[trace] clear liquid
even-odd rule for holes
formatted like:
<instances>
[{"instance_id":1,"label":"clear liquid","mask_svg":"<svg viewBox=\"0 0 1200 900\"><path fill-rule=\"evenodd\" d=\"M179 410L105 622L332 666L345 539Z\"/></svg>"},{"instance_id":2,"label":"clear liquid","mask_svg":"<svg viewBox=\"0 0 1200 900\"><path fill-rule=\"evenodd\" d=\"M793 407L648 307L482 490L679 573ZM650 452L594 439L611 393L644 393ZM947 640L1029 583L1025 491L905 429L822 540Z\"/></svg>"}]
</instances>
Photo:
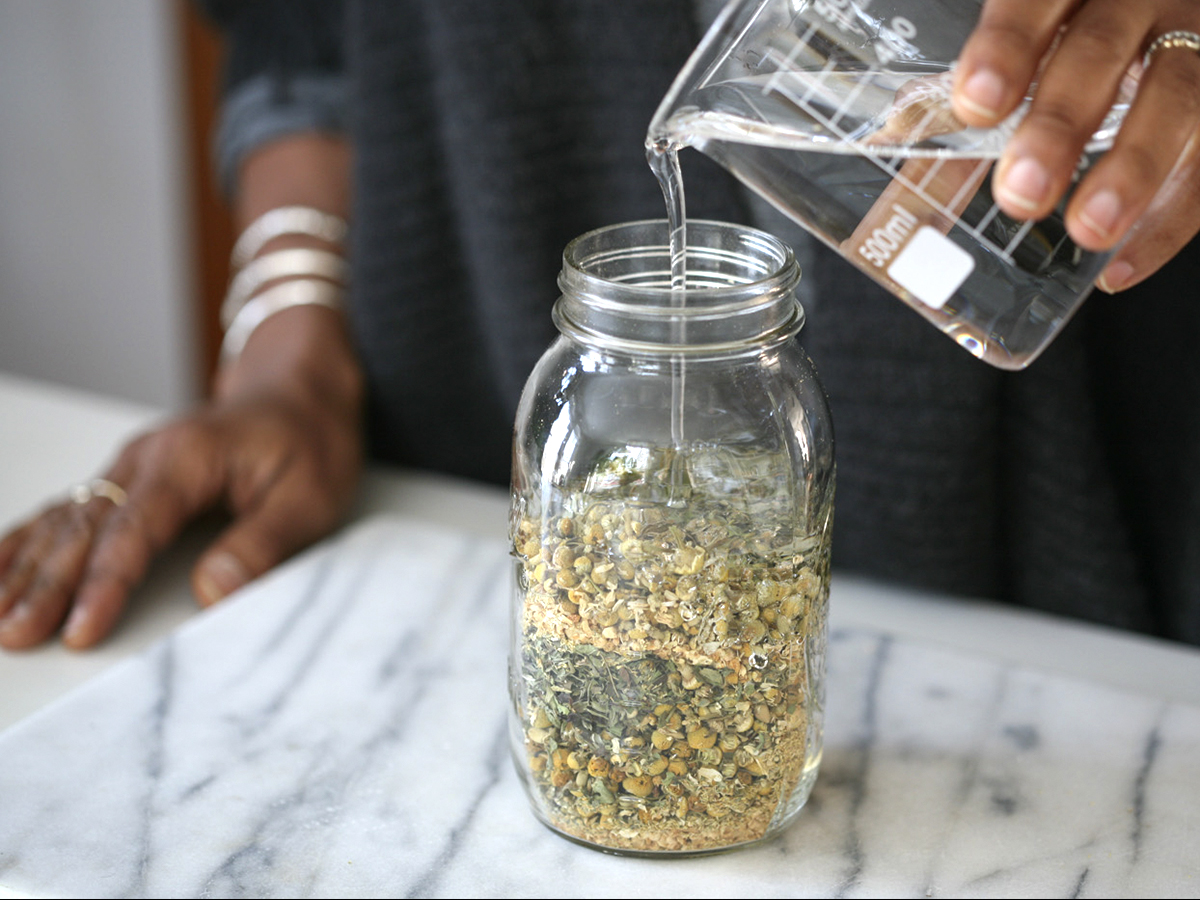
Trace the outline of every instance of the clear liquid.
<instances>
[{"instance_id":1,"label":"clear liquid","mask_svg":"<svg viewBox=\"0 0 1200 900\"><path fill-rule=\"evenodd\" d=\"M647 161L660 186L666 203L671 275L671 306L682 309L686 301L687 270L686 265L687 234L686 227L686 206L678 150L665 144L647 146ZM685 505L687 495L686 474L683 463L686 440L685 425L686 360L681 354L672 357L672 384L671 427L672 443L677 452L671 469L669 506ZM686 340L686 325L683 316L675 318L672 337L675 343L682 345Z\"/></svg>"},{"instance_id":2,"label":"clear liquid","mask_svg":"<svg viewBox=\"0 0 1200 900\"><path fill-rule=\"evenodd\" d=\"M669 235L672 301L674 306L683 307L686 282L686 207L681 170L678 159L678 148L662 143L647 147L647 160L653 173L659 184L665 200Z\"/></svg>"},{"instance_id":3,"label":"clear liquid","mask_svg":"<svg viewBox=\"0 0 1200 900\"><path fill-rule=\"evenodd\" d=\"M648 143L672 147L692 146L715 160L793 219L915 309L973 354L1001 368L1022 369L1042 351L1086 296L1111 254L1083 251L1068 238L1062 217L1069 195L1048 218L1033 223L1014 220L998 210L990 191L990 170L1008 136L1007 126L990 132L949 124L936 89L898 115L894 101L906 84L939 85L939 74L875 72L818 81L754 76L706 86L692 93L664 123L654 125ZM944 258L922 247L915 284L895 267L918 232L957 263L943 267ZM948 296L942 296L942 271L970 270ZM1100 132L1078 170L1082 174L1112 138ZM1109 117L1119 121L1119 108Z\"/></svg>"}]
</instances>

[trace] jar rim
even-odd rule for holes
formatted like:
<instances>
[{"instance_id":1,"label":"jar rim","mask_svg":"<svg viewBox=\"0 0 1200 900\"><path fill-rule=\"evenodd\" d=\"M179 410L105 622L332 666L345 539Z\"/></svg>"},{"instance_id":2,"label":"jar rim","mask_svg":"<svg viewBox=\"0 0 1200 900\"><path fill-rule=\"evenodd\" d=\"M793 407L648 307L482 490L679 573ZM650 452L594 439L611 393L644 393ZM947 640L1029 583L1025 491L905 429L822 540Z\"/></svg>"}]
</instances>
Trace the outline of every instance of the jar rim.
<instances>
[{"instance_id":1,"label":"jar rim","mask_svg":"<svg viewBox=\"0 0 1200 900\"><path fill-rule=\"evenodd\" d=\"M687 354L758 351L793 337L804 325L804 312L794 293L801 274L790 246L772 235L746 226L711 220L687 220L687 286L683 292L672 288L668 224L664 218L614 224L585 233L567 245L558 281L562 294L554 308L554 320L560 331L587 344L623 352Z\"/></svg>"},{"instance_id":2,"label":"jar rim","mask_svg":"<svg viewBox=\"0 0 1200 900\"><path fill-rule=\"evenodd\" d=\"M691 319L717 315L725 315L776 302L794 291L802 275L791 247L768 232L738 224L706 219L687 219L687 261L712 262L720 259L737 259L756 268L760 276L750 280L738 279L719 284L686 285L686 304L680 305L670 284L670 255L667 219L645 219L603 226L576 237L564 248L559 287L589 301L614 309L624 306L636 309L639 315L667 315ZM657 282L648 284L605 277L595 271L618 260L658 255L668 264L663 270L641 274L658 276ZM645 237L618 242L615 247L601 248L622 232Z\"/></svg>"}]
</instances>

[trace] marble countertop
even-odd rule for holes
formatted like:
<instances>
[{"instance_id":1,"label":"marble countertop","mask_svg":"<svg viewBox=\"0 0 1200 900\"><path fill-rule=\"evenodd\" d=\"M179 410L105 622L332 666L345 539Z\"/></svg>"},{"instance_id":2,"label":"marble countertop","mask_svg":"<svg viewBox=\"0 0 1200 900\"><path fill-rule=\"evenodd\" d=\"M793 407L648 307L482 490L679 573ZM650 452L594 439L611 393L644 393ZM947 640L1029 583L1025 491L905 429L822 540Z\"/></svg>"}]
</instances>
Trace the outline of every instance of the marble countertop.
<instances>
[{"instance_id":1,"label":"marble countertop","mask_svg":"<svg viewBox=\"0 0 1200 900\"><path fill-rule=\"evenodd\" d=\"M357 514L346 528L213 609L196 612L185 587L188 561L207 536L201 525L157 566L115 639L94 653L72 654L54 645L0 660L0 897L163 897L624 896L648 893L693 896L1195 896L1200 894L1200 651L988 604L900 591L836 573L832 592L826 754L812 799L795 824L773 843L720 856L680 861L621 859L573 845L536 824L527 807L505 744L508 557L504 492L411 473L376 470L369 476ZM10 430L0 475L0 522L7 523L99 469L122 439L156 419L155 412L0 375L0 418Z\"/></svg>"}]
</instances>

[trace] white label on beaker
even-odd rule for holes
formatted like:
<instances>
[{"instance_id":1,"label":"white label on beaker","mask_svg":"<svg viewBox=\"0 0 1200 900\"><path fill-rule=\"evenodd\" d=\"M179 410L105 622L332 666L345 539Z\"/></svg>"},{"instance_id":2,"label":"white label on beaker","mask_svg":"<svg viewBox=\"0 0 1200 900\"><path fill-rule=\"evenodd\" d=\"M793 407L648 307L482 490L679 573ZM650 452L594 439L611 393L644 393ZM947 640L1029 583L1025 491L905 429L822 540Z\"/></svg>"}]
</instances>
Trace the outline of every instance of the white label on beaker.
<instances>
[{"instance_id":1,"label":"white label on beaker","mask_svg":"<svg viewBox=\"0 0 1200 900\"><path fill-rule=\"evenodd\" d=\"M932 309L940 309L975 268L972 256L935 228L927 225L920 228L887 269L888 277Z\"/></svg>"}]
</instances>

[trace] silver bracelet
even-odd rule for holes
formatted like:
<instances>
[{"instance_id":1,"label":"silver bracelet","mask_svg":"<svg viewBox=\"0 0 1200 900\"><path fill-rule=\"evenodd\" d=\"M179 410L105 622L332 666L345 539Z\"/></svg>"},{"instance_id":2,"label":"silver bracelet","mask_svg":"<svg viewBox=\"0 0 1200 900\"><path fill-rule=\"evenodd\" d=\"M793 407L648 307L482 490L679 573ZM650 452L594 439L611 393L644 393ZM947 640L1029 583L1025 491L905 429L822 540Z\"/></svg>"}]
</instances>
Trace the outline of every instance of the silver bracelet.
<instances>
[{"instance_id":1,"label":"silver bracelet","mask_svg":"<svg viewBox=\"0 0 1200 900\"><path fill-rule=\"evenodd\" d=\"M342 308L343 289L334 283L313 278L287 281L272 287L254 296L241 307L226 331L221 350L222 363L229 363L241 353L250 336L265 320L282 311L296 306L309 305L323 306L336 311Z\"/></svg>"},{"instance_id":2,"label":"silver bracelet","mask_svg":"<svg viewBox=\"0 0 1200 900\"><path fill-rule=\"evenodd\" d=\"M236 241L231 256L231 267L236 270L241 268L261 251L262 247L273 238L285 235L306 235L334 244L342 243L348 231L347 223L340 217L314 208L301 206L288 206L269 210L249 225Z\"/></svg>"},{"instance_id":3,"label":"silver bracelet","mask_svg":"<svg viewBox=\"0 0 1200 900\"><path fill-rule=\"evenodd\" d=\"M221 310L221 326L228 329L245 303L263 284L277 279L296 276L315 277L344 284L346 277L346 262L340 255L326 251L307 248L291 248L273 252L254 259L233 278Z\"/></svg>"}]
</instances>

